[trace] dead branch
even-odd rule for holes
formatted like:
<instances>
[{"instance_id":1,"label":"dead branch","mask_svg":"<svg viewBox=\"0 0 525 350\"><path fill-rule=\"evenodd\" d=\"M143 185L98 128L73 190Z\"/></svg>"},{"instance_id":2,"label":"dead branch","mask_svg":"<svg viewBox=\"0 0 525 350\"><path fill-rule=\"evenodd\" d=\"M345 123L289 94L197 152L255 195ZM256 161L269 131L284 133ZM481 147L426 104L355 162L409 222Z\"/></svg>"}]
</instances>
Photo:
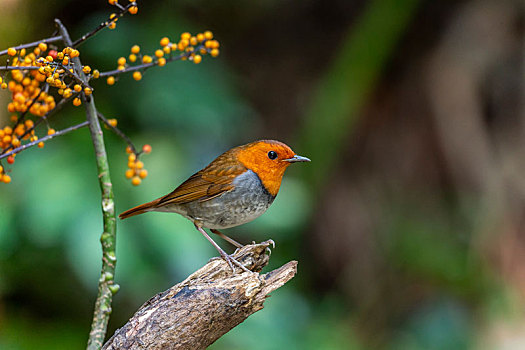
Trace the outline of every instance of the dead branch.
<instances>
[{"instance_id":1,"label":"dead branch","mask_svg":"<svg viewBox=\"0 0 525 350\"><path fill-rule=\"evenodd\" d=\"M204 349L255 312L263 308L263 304L270 293L283 285L296 275L297 261L291 261L277 269L265 274L259 273L269 260L269 247L274 241L267 241L262 243L248 245L234 252L234 258L254 272L233 273L227 263L223 259L213 258L203 267L191 275L184 281L156 295L139 308L133 317L108 340L102 349Z\"/></svg>"}]
</instances>

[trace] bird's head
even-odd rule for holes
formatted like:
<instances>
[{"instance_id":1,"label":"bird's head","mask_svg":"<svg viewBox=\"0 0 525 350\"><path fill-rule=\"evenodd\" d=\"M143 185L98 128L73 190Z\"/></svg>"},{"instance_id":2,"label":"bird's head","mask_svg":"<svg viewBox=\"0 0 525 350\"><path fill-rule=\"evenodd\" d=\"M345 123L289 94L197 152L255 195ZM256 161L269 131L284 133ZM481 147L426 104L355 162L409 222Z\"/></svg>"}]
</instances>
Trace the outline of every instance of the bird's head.
<instances>
[{"instance_id":1,"label":"bird's head","mask_svg":"<svg viewBox=\"0 0 525 350\"><path fill-rule=\"evenodd\" d=\"M271 195L276 196L279 190L283 175L286 169L291 163L300 162L309 162L310 159L295 154L289 146L281 142L272 140L262 140L238 147L237 159L247 168L253 171L257 174L268 191Z\"/></svg>"}]
</instances>

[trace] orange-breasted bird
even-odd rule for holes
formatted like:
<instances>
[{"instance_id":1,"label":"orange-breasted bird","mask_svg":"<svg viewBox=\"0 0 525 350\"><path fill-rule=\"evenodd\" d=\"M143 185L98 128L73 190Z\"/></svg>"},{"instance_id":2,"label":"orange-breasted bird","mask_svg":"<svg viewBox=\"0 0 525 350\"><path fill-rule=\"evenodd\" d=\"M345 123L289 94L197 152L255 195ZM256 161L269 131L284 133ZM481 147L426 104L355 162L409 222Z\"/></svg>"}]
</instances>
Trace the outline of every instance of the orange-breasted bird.
<instances>
[{"instance_id":1,"label":"orange-breasted bird","mask_svg":"<svg viewBox=\"0 0 525 350\"><path fill-rule=\"evenodd\" d=\"M300 162L310 162L308 158L297 155L284 143L272 140L261 140L233 148L220 155L207 166L190 177L169 194L121 213L118 218L123 219L149 211L168 212L175 212L191 220L195 226L218 251L234 271L232 262L247 271L244 266L227 254L214 242L203 228L209 228L214 233L237 247L243 247L239 243L217 230L238 226L251 221L263 214L273 202L279 190L284 172L291 163Z\"/></svg>"}]
</instances>

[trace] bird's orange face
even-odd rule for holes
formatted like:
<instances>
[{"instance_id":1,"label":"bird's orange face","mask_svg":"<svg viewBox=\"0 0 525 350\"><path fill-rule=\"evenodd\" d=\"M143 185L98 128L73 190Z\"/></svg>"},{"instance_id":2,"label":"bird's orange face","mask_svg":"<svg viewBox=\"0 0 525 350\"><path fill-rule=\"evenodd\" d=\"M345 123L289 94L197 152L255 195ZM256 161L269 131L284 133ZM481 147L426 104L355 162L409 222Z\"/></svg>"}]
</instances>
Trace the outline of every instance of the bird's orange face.
<instances>
[{"instance_id":1,"label":"bird's orange face","mask_svg":"<svg viewBox=\"0 0 525 350\"><path fill-rule=\"evenodd\" d=\"M305 162L310 160L295 154L290 147L283 143L271 140L255 141L239 148L237 156L238 160L247 168L253 171L257 174L268 191L271 195L276 196L279 190L284 172L289 165L294 162Z\"/></svg>"}]
</instances>

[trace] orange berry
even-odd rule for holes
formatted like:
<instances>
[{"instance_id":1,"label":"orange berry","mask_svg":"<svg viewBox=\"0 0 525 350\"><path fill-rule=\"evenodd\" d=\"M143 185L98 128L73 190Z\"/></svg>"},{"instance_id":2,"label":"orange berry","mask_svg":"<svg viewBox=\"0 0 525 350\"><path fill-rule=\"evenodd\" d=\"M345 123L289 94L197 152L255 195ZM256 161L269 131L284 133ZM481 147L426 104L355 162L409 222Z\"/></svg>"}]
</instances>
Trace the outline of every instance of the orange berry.
<instances>
[{"instance_id":1,"label":"orange berry","mask_svg":"<svg viewBox=\"0 0 525 350\"><path fill-rule=\"evenodd\" d=\"M213 33L210 31L205 31L204 34L205 39L210 40L213 38Z\"/></svg>"},{"instance_id":2,"label":"orange berry","mask_svg":"<svg viewBox=\"0 0 525 350\"><path fill-rule=\"evenodd\" d=\"M127 146L126 149L126 153L131 154L133 151L131 147L129 146Z\"/></svg>"},{"instance_id":3,"label":"orange berry","mask_svg":"<svg viewBox=\"0 0 525 350\"><path fill-rule=\"evenodd\" d=\"M140 51L140 46L136 45L134 45L133 47L132 45L131 52L131 53L136 54L138 54Z\"/></svg>"},{"instance_id":4,"label":"orange berry","mask_svg":"<svg viewBox=\"0 0 525 350\"><path fill-rule=\"evenodd\" d=\"M47 49L47 44L43 42L42 42L38 44L38 48L42 51L46 51Z\"/></svg>"},{"instance_id":5,"label":"orange berry","mask_svg":"<svg viewBox=\"0 0 525 350\"><path fill-rule=\"evenodd\" d=\"M167 46L168 44L169 46L170 40L168 37L163 37L160 41L160 45L163 47Z\"/></svg>"},{"instance_id":6,"label":"orange berry","mask_svg":"<svg viewBox=\"0 0 525 350\"><path fill-rule=\"evenodd\" d=\"M9 175L5 174L3 175L2 176L2 182L6 183L6 184L11 182L11 177Z\"/></svg>"},{"instance_id":7,"label":"orange berry","mask_svg":"<svg viewBox=\"0 0 525 350\"><path fill-rule=\"evenodd\" d=\"M148 173L149 172L145 169L141 169L139 172L139 174L138 174L141 179L143 179L147 177Z\"/></svg>"},{"instance_id":8,"label":"orange berry","mask_svg":"<svg viewBox=\"0 0 525 350\"><path fill-rule=\"evenodd\" d=\"M4 168L2 167L4 166L0 165L0 173L3 173Z\"/></svg>"},{"instance_id":9,"label":"orange berry","mask_svg":"<svg viewBox=\"0 0 525 350\"><path fill-rule=\"evenodd\" d=\"M76 106L80 106L81 104L81 99L77 97L77 99L76 97L73 101L73 105Z\"/></svg>"},{"instance_id":10,"label":"orange berry","mask_svg":"<svg viewBox=\"0 0 525 350\"><path fill-rule=\"evenodd\" d=\"M205 39L204 34L200 33L196 35L196 37L199 43L200 42L201 42Z\"/></svg>"},{"instance_id":11,"label":"orange berry","mask_svg":"<svg viewBox=\"0 0 525 350\"><path fill-rule=\"evenodd\" d=\"M108 2L110 5L114 5L119 2L118 1L118 0L108 0Z\"/></svg>"},{"instance_id":12,"label":"orange berry","mask_svg":"<svg viewBox=\"0 0 525 350\"><path fill-rule=\"evenodd\" d=\"M13 164L15 161L15 159L13 155L11 155L7 157L7 161L9 164Z\"/></svg>"},{"instance_id":13,"label":"orange berry","mask_svg":"<svg viewBox=\"0 0 525 350\"><path fill-rule=\"evenodd\" d=\"M43 148L44 146L44 142L40 142L36 145L40 148Z\"/></svg>"},{"instance_id":14,"label":"orange berry","mask_svg":"<svg viewBox=\"0 0 525 350\"><path fill-rule=\"evenodd\" d=\"M121 57L117 60L117 64L120 66L122 66L126 64L126 60L125 57Z\"/></svg>"},{"instance_id":15,"label":"orange berry","mask_svg":"<svg viewBox=\"0 0 525 350\"><path fill-rule=\"evenodd\" d=\"M112 119L108 119L108 124L112 126L112 127L116 127L118 122L117 123L117 119L113 119L115 118Z\"/></svg>"},{"instance_id":16,"label":"orange berry","mask_svg":"<svg viewBox=\"0 0 525 350\"><path fill-rule=\"evenodd\" d=\"M134 176L132 179L131 184L132 182L132 185L136 186L140 185L141 181L140 177L138 176Z\"/></svg>"},{"instance_id":17,"label":"orange berry","mask_svg":"<svg viewBox=\"0 0 525 350\"><path fill-rule=\"evenodd\" d=\"M129 58L129 61L133 63L134 62L136 61L137 57L135 54L130 54L128 58Z\"/></svg>"},{"instance_id":18,"label":"orange berry","mask_svg":"<svg viewBox=\"0 0 525 350\"><path fill-rule=\"evenodd\" d=\"M72 50L71 51L70 56L73 58L78 57L80 54L78 50L74 49Z\"/></svg>"},{"instance_id":19,"label":"orange berry","mask_svg":"<svg viewBox=\"0 0 525 350\"><path fill-rule=\"evenodd\" d=\"M70 88L66 88L63 93L63 95L66 99L67 98L71 97L72 94L72 90Z\"/></svg>"},{"instance_id":20,"label":"orange berry","mask_svg":"<svg viewBox=\"0 0 525 350\"><path fill-rule=\"evenodd\" d=\"M85 74L89 74L91 71L91 70L90 66L87 66L87 65L83 67L83 71Z\"/></svg>"},{"instance_id":21,"label":"orange berry","mask_svg":"<svg viewBox=\"0 0 525 350\"><path fill-rule=\"evenodd\" d=\"M55 129L51 128L50 128L47 133L48 135L52 135L56 132Z\"/></svg>"},{"instance_id":22,"label":"orange berry","mask_svg":"<svg viewBox=\"0 0 525 350\"><path fill-rule=\"evenodd\" d=\"M199 64L202 60L202 56L198 55L195 55L193 58L193 60L195 64Z\"/></svg>"},{"instance_id":23,"label":"orange berry","mask_svg":"<svg viewBox=\"0 0 525 350\"><path fill-rule=\"evenodd\" d=\"M139 160L135 162L135 166L133 166L137 169L142 169L144 167L144 163L141 161Z\"/></svg>"},{"instance_id":24,"label":"orange berry","mask_svg":"<svg viewBox=\"0 0 525 350\"><path fill-rule=\"evenodd\" d=\"M114 85L115 81L115 80L114 76L109 76L107 79L107 84L110 85Z\"/></svg>"},{"instance_id":25,"label":"orange berry","mask_svg":"<svg viewBox=\"0 0 525 350\"><path fill-rule=\"evenodd\" d=\"M94 77L92 78L98 79L100 75L100 73L96 68L93 72L92 76Z\"/></svg>"},{"instance_id":26,"label":"orange berry","mask_svg":"<svg viewBox=\"0 0 525 350\"><path fill-rule=\"evenodd\" d=\"M217 57L219 54L219 49L213 49L210 51L210 55L213 57Z\"/></svg>"},{"instance_id":27,"label":"orange berry","mask_svg":"<svg viewBox=\"0 0 525 350\"><path fill-rule=\"evenodd\" d=\"M155 52L155 56L159 58L162 57L163 57L164 53L164 51L160 49L157 49Z\"/></svg>"},{"instance_id":28,"label":"orange berry","mask_svg":"<svg viewBox=\"0 0 525 350\"><path fill-rule=\"evenodd\" d=\"M134 162L136 159L136 155L134 153L130 153L128 157L128 161L130 162Z\"/></svg>"},{"instance_id":29,"label":"orange berry","mask_svg":"<svg viewBox=\"0 0 525 350\"><path fill-rule=\"evenodd\" d=\"M75 84L73 90L74 88L74 91L78 92L82 91L82 86L79 84Z\"/></svg>"},{"instance_id":30,"label":"orange berry","mask_svg":"<svg viewBox=\"0 0 525 350\"><path fill-rule=\"evenodd\" d=\"M115 29L116 27L116 23L114 22L112 22L108 24L108 28L111 29Z\"/></svg>"},{"instance_id":31,"label":"orange berry","mask_svg":"<svg viewBox=\"0 0 525 350\"><path fill-rule=\"evenodd\" d=\"M125 173L126 178L130 179L135 175L135 171L132 169L127 169Z\"/></svg>"},{"instance_id":32,"label":"orange berry","mask_svg":"<svg viewBox=\"0 0 525 350\"><path fill-rule=\"evenodd\" d=\"M9 47L7 52L9 56L15 56L16 54L16 49L15 49L11 47Z\"/></svg>"},{"instance_id":33,"label":"orange berry","mask_svg":"<svg viewBox=\"0 0 525 350\"><path fill-rule=\"evenodd\" d=\"M163 47L163 50L165 54L169 54L171 52L171 48L170 45L166 45L168 46Z\"/></svg>"},{"instance_id":34,"label":"orange berry","mask_svg":"<svg viewBox=\"0 0 525 350\"><path fill-rule=\"evenodd\" d=\"M4 89L8 88L7 87L7 85L5 82L1 84L1 88Z\"/></svg>"},{"instance_id":35,"label":"orange berry","mask_svg":"<svg viewBox=\"0 0 525 350\"><path fill-rule=\"evenodd\" d=\"M87 87L83 89L85 90L84 91L85 95L89 96L90 95L91 95L93 90L91 88Z\"/></svg>"},{"instance_id":36,"label":"orange berry","mask_svg":"<svg viewBox=\"0 0 525 350\"><path fill-rule=\"evenodd\" d=\"M142 75L141 72L137 71L136 70L133 74L133 80L134 78L137 82L138 81L142 79Z\"/></svg>"},{"instance_id":37,"label":"orange berry","mask_svg":"<svg viewBox=\"0 0 525 350\"><path fill-rule=\"evenodd\" d=\"M178 43L180 44L178 46L179 50L183 51L187 46L188 48L189 42L189 40L187 39L183 39Z\"/></svg>"},{"instance_id":38,"label":"orange berry","mask_svg":"<svg viewBox=\"0 0 525 350\"><path fill-rule=\"evenodd\" d=\"M138 12L138 8L137 6L133 6L129 8L129 13L133 15L137 13Z\"/></svg>"},{"instance_id":39,"label":"orange berry","mask_svg":"<svg viewBox=\"0 0 525 350\"><path fill-rule=\"evenodd\" d=\"M166 64L166 59L164 57L160 57L162 58L159 58L157 62L158 66L165 66Z\"/></svg>"},{"instance_id":40,"label":"orange berry","mask_svg":"<svg viewBox=\"0 0 525 350\"><path fill-rule=\"evenodd\" d=\"M142 59L142 62L145 63L151 63L152 61L152 57L148 55L144 55Z\"/></svg>"},{"instance_id":41,"label":"orange berry","mask_svg":"<svg viewBox=\"0 0 525 350\"><path fill-rule=\"evenodd\" d=\"M145 144L144 146L143 144L142 150L145 154L149 154L152 150L152 148L149 144Z\"/></svg>"}]
</instances>

